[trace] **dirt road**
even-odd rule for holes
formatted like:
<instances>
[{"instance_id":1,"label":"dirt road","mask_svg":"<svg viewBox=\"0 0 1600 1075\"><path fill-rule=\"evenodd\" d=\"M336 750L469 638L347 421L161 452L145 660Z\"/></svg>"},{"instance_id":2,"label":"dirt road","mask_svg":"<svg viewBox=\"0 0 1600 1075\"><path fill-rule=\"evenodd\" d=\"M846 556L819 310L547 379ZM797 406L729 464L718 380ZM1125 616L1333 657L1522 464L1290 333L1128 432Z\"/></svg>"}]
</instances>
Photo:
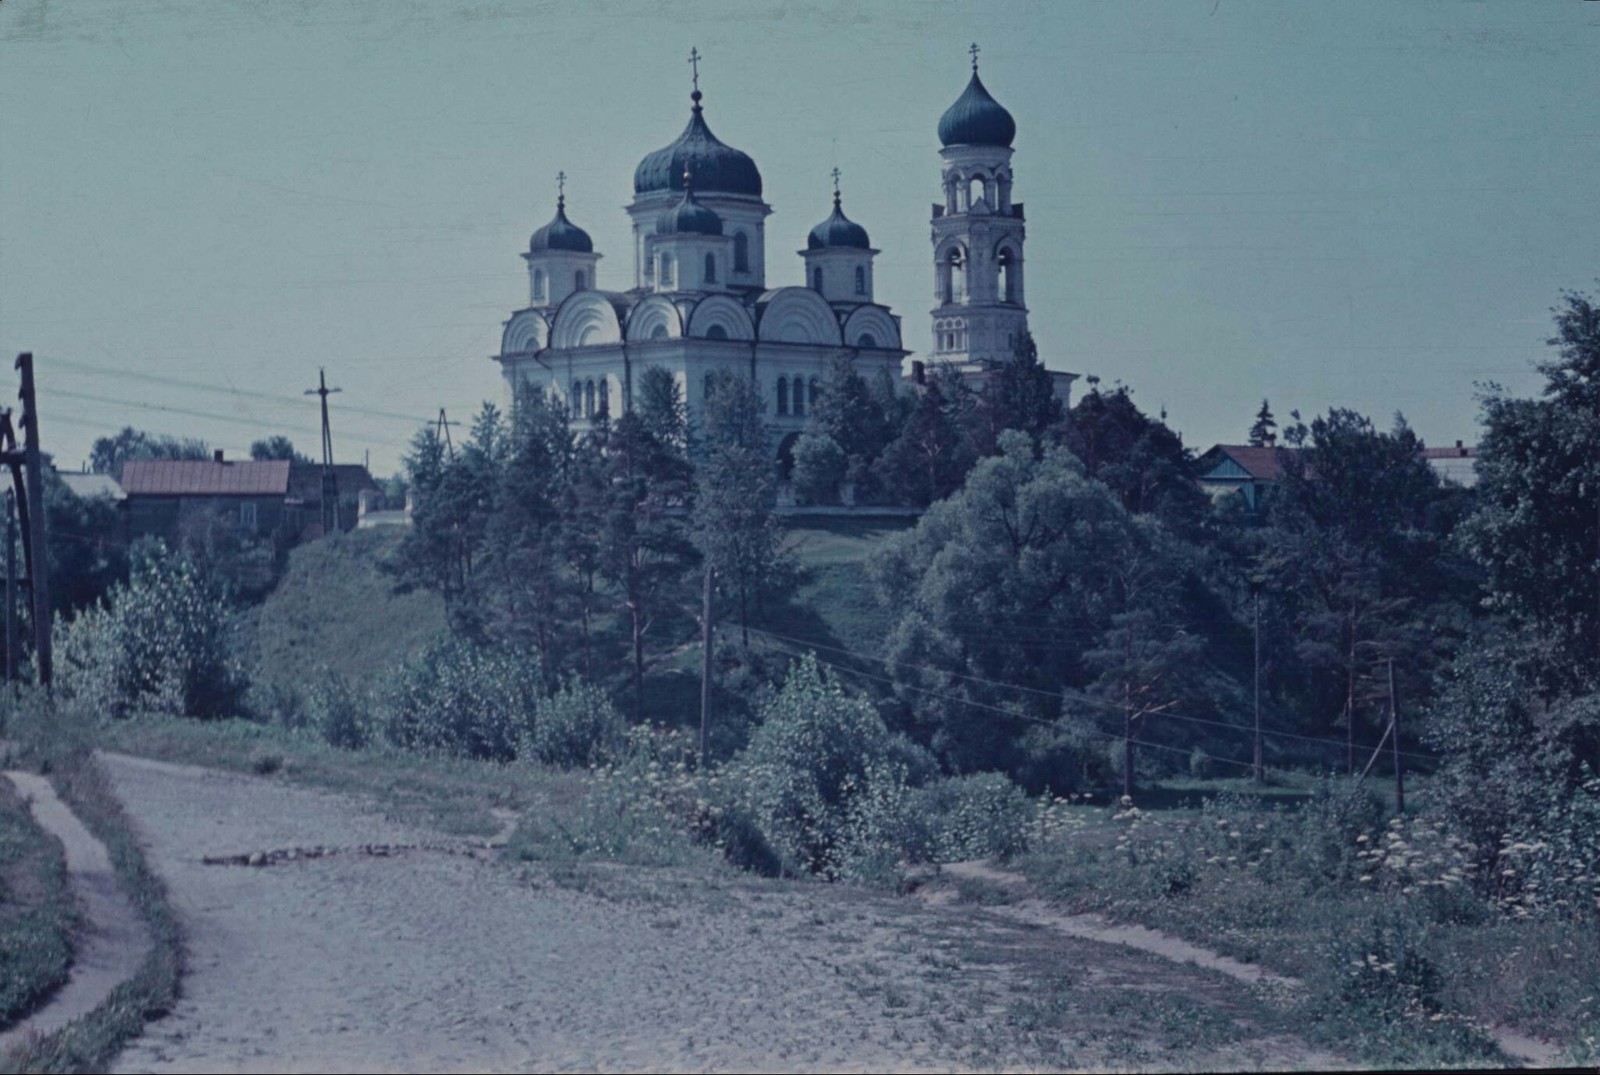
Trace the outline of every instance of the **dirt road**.
<instances>
[{"instance_id":1,"label":"dirt road","mask_svg":"<svg viewBox=\"0 0 1600 1075\"><path fill-rule=\"evenodd\" d=\"M122 1054L118 1071L301 1070L909 1070L1006 1067L1312 1067L1331 1059L1309 1052L1230 979L1107 945L1055 936L967 908L941 908L829 886L690 877L669 871L632 871L626 885L557 886L547 870L445 852L446 837L396 824L360 801L271 780L109 755L104 762L170 893L189 940L189 970L178 1006ZM428 845L432 850L302 856L263 866L205 864L203 860L285 848Z\"/></svg>"}]
</instances>

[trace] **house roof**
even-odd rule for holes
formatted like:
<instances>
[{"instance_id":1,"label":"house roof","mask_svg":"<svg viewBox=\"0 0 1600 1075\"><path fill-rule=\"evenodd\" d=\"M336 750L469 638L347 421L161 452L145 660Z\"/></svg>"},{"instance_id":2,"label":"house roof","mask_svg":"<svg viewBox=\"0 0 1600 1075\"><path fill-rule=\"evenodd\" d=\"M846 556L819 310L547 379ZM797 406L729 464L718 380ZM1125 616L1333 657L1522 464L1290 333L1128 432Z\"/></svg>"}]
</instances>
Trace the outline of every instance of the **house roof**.
<instances>
[{"instance_id":1,"label":"house roof","mask_svg":"<svg viewBox=\"0 0 1600 1075\"><path fill-rule=\"evenodd\" d=\"M1476 446L1462 445L1459 441L1455 446L1438 448L1423 448L1421 452L1422 457L1429 460L1446 459L1472 459L1477 457Z\"/></svg>"},{"instance_id":2,"label":"house roof","mask_svg":"<svg viewBox=\"0 0 1600 1075\"><path fill-rule=\"evenodd\" d=\"M120 483L128 496L284 496L288 493L290 466L289 460L253 461L178 460L133 460L124 465Z\"/></svg>"},{"instance_id":3,"label":"house roof","mask_svg":"<svg viewBox=\"0 0 1600 1075\"><path fill-rule=\"evenodd\" d=\"M123 489L111 475L95 473L78 473L70 472L57 472L63 483L73 494L81 498L88 498L102 496L115 500L122 500L125 496Z\"/></svg>"},{"instance_id":4,"label":"house roof","mask_svg":"<svg viewBox=\"0 0 1600 1075\"><path fill-rule=\"evenodd\" d=\"M322 465L313 463L299 463L294 465L290 473L288 487L289 495L307 503L321 501ZM364 489L381 489L364 466L359 464L336 464L332 467L336 484L336 491L339 496L354 496Z\"/></svg>"},{"instance_id":5,"label":"house roof","mask_svg":"<svg viewBox=\"0 0 1600 1075\"><path fill-rule=\"evenodd\" d=\"M1218 455L1225 456L1249 473L1252 478L1263 481L1274 481L1280 478L1283 472L1281 452L1290 452L1296 449L1271 446L1233 445L1218 444L1201 456L1201 462Z\"/></svg>"}]
</instances>

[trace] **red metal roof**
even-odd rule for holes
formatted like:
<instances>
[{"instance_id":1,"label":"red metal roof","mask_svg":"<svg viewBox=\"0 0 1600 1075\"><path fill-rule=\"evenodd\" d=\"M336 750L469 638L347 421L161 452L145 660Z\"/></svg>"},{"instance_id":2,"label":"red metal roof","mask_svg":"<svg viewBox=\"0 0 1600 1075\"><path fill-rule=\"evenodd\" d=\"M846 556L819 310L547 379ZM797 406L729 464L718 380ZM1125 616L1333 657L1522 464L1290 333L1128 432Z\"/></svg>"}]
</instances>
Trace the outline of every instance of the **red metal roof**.
<instances>
[{"instance_id":1,"label":"red metal roof","mask_svg":"<svg viewBox=\"0 0 1600 1075\"><path fill-rule=\"evenodd\" d=\"M220 462L209 460L135 460L124 464L121 483L127 496L285 496L288 490L290 467L289 460Z\"/></svg>"},{"instance_id":2,"label":"red metal roof","mask_svg":"<svg viewBox=\"0 0 1600 1075\"><path fill-rule=\"evenodd\" d=\"M1465 446L1458 443L1456 446L1439 448L1423 448L1421 454L1424 459L1477 458L1476 446Z\"/></svg>"}]
</instances>

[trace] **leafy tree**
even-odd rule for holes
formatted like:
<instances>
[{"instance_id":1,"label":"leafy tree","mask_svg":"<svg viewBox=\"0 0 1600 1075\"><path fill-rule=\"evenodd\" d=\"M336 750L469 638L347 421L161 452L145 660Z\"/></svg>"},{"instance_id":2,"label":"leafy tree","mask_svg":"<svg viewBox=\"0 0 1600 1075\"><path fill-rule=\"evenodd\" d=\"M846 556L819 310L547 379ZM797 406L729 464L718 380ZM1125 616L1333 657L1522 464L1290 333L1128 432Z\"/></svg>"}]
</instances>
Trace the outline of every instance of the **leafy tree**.
<instances>
[{"instance_id":1,"label":"leafy tree","mask_svg":"<svg viewBox=\"0 0 1600 1075\"><path fill-rule=\"evenodd\" d=\"M1273 446L1277 438L1277 425L1271 412L1268 401L1264 397L1261 407L1249 432L1248 442L1251 446L1260 447Z\"/></svg>"},{"instance_id":2,"label":"leafy tree","mask_svg":"<svg viewBox=\"0 0 1600 1075\"><path fill-rule=\"evenodd\" d=\"M155 459L197 460L211 458L211 451L203 440L148 433L125 426L121 431L113 436L96 438L91 449L90 466L93 472L120 478L123 465L130 460Z\"/></svg>"},{"instance_id":3,"label":"leafy tree","mask_svg":"<svg viewBox=\"0 0 1600 1075\"><path fill-rule=\"evenodd\" d=\"M687 407L682 390L675 376L667 369L652 365L644 370L639 377L637 394L634 409L644 427L658 442L686 455L690 450L691 433Z\"/></svg>"},{"instance_id":4,"label":"leafy tree","mask_svg":"<svg viewBox=\"0 0 1600 1075\"><path fill-rule=\"evenodd\" d=\"M296 451L292 442L287 436L275 435L271 437L255 441L251 444L250 451L251 458L256 461L287 460L308 465L313 462L310 458Z\"/></svg>"},{"instance_id":5,"label":"leafy tree","mask_svg":"<svg viewBox=\"0 0 1600 1075\"><path fill-rule=\"evenodd\" d=\"M1558 356L1539 365L1547 380L1542 399L1515 399L1491 385L1481 401L1485 435L1479 443L1477 505L1463 528L1463 545L1485 573L1490 606L1549 635L1577 680L1593 676L1600 667L1600 450L1600 316L1588 298L1568 292L1554 311L1557 333L1549 341Z\"/></svg>"},{"instance_id":6,"label":"leafy tree","mask_svg":"<svg viewBox=\"0 0 1600 1075\"><path fill-rule=\"evenodd\" d=\"M108 497L80 497L74 494L51 468L44 471L44 492L52 606L56 614L71 614L94 604L107 594L112 585L128 577L129 561L117 505ZM20 536L17 555L19 574L23 569Z\"/></svg>"},{"instance_id":7,"label":"leafy tree","mask_svg":"<svg viewBox=\"0 0 1600 1075\"><path fill-rule=\"evenodd\" d=\"M872 502L879 496L872 465L896 434L900 412L893 386L882 380L871 384L857 372L849 353L840 353L831 359L817 398L813 399L807 425L807 436L832 439L845 457L844 481L855 483L857 502Z\"/></svg>"},{"instance_id":8,"label":"leafy tree","mask_svg":"<svg viewBox=\"0 0 1600 1075\"><path fill-rule=\"evenodd\" d=\"M1057 428L1058 440L1083 462L1088 475L1104 483L1116 494L1124 509L1133 514L1153 515L1181 535L1194 536L1210 505L1196 483L1197 474L1192 455L1183 445L1181 437L1162 422L1143 413L1133 401L1131 391L1122 385L1103 393L1096 382Z\"/></svg>"},{"instance_id":9,"label":"leafy tree","mask_svg":"<svg viewBox=\"0 0 1600 1075\"><path fill-rule=\"evenodd\" d=\"M940 368L919 393L897 438L886 448L876 467L882 486L896 491L901 499L922 507L949 495L960 487L977 456L966 429L973 405L970 390L953 369Z\"/></svg>"},{"instance_id":10,"label":"leafy tree","mask_svg":"<svg viewBox=\"0 0 1600 1075\"><path fill-rule=\"evenodd\" d=\"M829 504L838 502L840 484L845 480L848 468L848 460L840 446L824 432L805 432L796 440L793 451L794 463L791 478L796 493L811 504Z\"/></svg>"},{"instance_id":11,"label":"leafy tree","mask_svg":"<svg viewBox=\"0 0 1600 1075\"><path fill-rule=\"evenodd\" d=\"M1055 393L1054 380L1038 358L1037 347L1030 333L1023 333L1017 340L1012 358L989 375L979 396L979 402L974 414L977 422L970 434L981 454L988 455L998 450L999 435L1005 430L1017 430L1027 434L1038 445L1047 432L1063 418L1063 405Z\"/></svg>"},{"instance_id":12,"label":"leafy tree","mask_svg":"<svg viewBox=\"0 0 1600 1075\"><path fill-rule=\"evenodd\" d=\"M730 593L737 601L743 644L749 648L748 620L751 602L759 603L764 593L784 588L793 575L792 565L782 546L782 533L772 512L776 480L774 463L768 458L766 430L761 419L765 403L750 381L724 371L716 375L715 387L704 411L704 433L692 522L695 542L708 566L716 572L718 587Z\"/></svg>"}]
</instances>

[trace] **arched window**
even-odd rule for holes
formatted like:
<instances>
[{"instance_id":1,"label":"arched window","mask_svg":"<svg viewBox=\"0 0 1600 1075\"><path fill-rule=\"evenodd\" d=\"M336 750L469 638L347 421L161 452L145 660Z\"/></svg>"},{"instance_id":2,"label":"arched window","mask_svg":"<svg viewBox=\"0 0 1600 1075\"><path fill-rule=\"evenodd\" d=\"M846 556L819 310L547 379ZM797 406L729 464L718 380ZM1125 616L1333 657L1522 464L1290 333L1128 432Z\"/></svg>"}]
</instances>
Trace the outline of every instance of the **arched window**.
<instances>
[{"instance_id":1,"label":"arched window","mask_svg":"<svg viewBox=\"0 0 1600 1075\"><path fill-rule=\"evenodd\" d=\"M980 205L987 205L987 182L982 176L973 176L969 183L968 190L968 206L969 210Z\"/></svg>"},{"instance_id":2,"label":"arched window","mask_svg":"<svg viewBox=\"0 0 1600 1075\"><path fill-rule=\"evenodd\" d=\"M598 414L605 416L609 414L609 381L606 379L601 379L599 386Z\"/></svg>"},{"instance_id":3,"label":"arched window","mask_svg":"<svg viewBox=\"0 0 1600 1075\"><path fill-rule=\"evenodd\" d=\"M792 415L803 418L806 412L806 390L803 378L795 377L793 383Z\"/></svg>"},{"instance_id":4,"label":"arched window","mask_svg":"<svg viewBox=\"0 0 1600 1075\"><path fill-rule=\"evenodd\" d=\"M813 271L813 289L819 292L823 291L823 271L821 267L816 267Z\"/></svg>"},{"instance_id":5,"label":"arched window","mask_svg":"<svg viewBox=\"0 0 1600 1075\"><path fill-rule=\"evenodd\" d=\"M582 390L581 386L578 382L573 381L570 387L569 400L570 398L572 417L576 418L581 417L582 409Z\"/></svg>"},{"instance_id":6,"label":"arched window","mask_svg":"<svg viewBox=\"0 0 1600 1075\"><path fill-rule=\"evenodd\" d=\"M1001 251L998 259L999 271L1000 294L1002 301L1013 304L1017 302L1017 276L1015 259L1011 250L1008 248Z\"/></svg>"},{"instance_id":7,"label":"arched window","mask_svg":"<svg viewBox=\"0 0 1600 1075\"><path fill-rule=\"evenodd\" d=\"M734 234L734 272L739 273L749 272L749 240L746 233L739 231Z\"/></svg>"},{"instance_id":8,"label":"arched window","mask_svg":"<svg viewBox=\"0 0 1600 1075\"><path fill-rule=\"evenodd\" d=\"M866 271L864 266L857 266L855 269L855 293L858 295L866 295Z\"/></svg>"},{"instance_id":9,"label":"arched window","mask_svg":"<svg viewBox=\"0 0 1600 1075\"><path fill-rule=\"evenodd\" d=\"M593 417L596 410L596 386L592 379L585 383L585 417Z\"/></svg>"},{"instance_id":10,"label":"arched window","mask_svg":"<svg viewBox=\"0 0 1600 1075\"><path fill-rule=\"evenodd\" d=\"M716 340L725 340L729 338L725 327L719 324L714 324L706 330L706 338Z\"/></svg>"},{"instance_id":11,"label":"arched window","mask_svg":"<svg viewBox=\"0 0 1600 1075\"><path fill-rule=\"evenodd\" d=\"M574 287L575 291L583 291L586 287L586 273L582 270L577 270L574 275Z\"/></svg>"},{"instance_id":12,"label":"arched window","mask_svg":"<svg viewBox=\"0 0 1600 1075\"><path fill-rule=\"evenodd\" d=\"M878 345L874 336L869 333L863 333L858 339L857 346L861 348L876 348Z\"/></svg>"},{"instance_id":13,"label":"arched window","mask_svg":"<svg viewBox=\"0 0 1600 1075\"><path fill-rule=\"evenodd\" d=\"M653 340L664 339L668 338L668 330L666 324L658 324L650 331L649 339Z\"/></svg>"},{"instance_id":14,"label":"arched window","mask_svg":"<svg viewBox=\"0 0 1600 1075\"><path fill-rule=\"evenodd\" d=\"M781 415L788 415L789 391L789 386L787 377L780 377L777 382L776 393L776 414Z\"/></svg>"},{"instance_id":15,"label":"arched window","mask_svg":"<svg viewBox=\"0 0 1600 1075\"><path fill-rule=\"evenodd\" d=\"M545 300L546 288L545 276L542 270L535 270L533 277L533 297L535 302L542 302Z\"/></svg>"},{"instance_id":16,"label":"arched window","mask_svg":"<svg viewBox=\"0 0 1600 1075\"><path fill-rule=\"evenodd\" d=\"M714 255L708 252L705 256L704 263L704 280L708 283L715 283L717 280L716 265Z\"/></svg>"},{"instance_id":17,"label":"arched window","mask_svg":"<svg viewBox=\"0 0 1600 1075\"><path fill-rule=\"evenodd\" d=\"M660 267L659 274L661 287L671 289L674 285L673 260L670 253L661 253L660 258Z\"/></svg>"}]
</instances>

